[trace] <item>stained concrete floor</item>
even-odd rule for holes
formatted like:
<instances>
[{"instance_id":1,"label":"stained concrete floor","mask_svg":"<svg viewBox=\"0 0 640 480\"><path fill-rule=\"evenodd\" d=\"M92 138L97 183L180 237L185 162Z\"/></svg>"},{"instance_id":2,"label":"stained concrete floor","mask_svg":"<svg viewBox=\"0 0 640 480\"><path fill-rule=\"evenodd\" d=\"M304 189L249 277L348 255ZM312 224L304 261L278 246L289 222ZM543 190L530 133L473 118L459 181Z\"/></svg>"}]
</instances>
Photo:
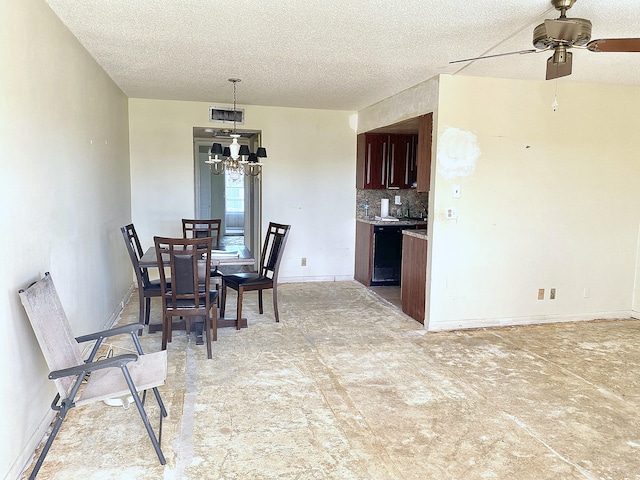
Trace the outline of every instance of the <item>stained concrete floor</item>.
<instances>
[{"instance_id":1,"label":"stained concrete floor","mask_svg":"<svg viewBox=\"0 0 640 480\"><path fill-rule=\"evenodd\" d=\"M170 415L165 419L162 444L168 465L160 466L135 408L111 407L101 404L71 410L41 470L41 479L496 479L640 479L640 322L635 320L587 322L432 333L355 282L284 284L280 286L281 323L275 324L269 295L265 299L265 315L258 315L255 295L246 294L247 330L220 329L211 360L206 359L206 348L178 331L168 348L169 376L161 391ZM137 299L135 295L127 305L120 322L136 321ZM144 335L141 340L148 352L159 349L160 334ZM148 399L148 413L154 426L158 419L158 407ZM152 321L160 318L158 301L153 301Z\"/></svg>"},{"instance_id":2,"label":"stained concrete floor","mask_svg":"<svg viewBox=\"0 0 640 480\"><path fill-rule=\"evenodd\" d=\"M400 286L375 286L369 287L370 291L371 291L381 298L381 300L387 302L401 310L402 309L401 290Z\"/></svg>"}]
</instances>

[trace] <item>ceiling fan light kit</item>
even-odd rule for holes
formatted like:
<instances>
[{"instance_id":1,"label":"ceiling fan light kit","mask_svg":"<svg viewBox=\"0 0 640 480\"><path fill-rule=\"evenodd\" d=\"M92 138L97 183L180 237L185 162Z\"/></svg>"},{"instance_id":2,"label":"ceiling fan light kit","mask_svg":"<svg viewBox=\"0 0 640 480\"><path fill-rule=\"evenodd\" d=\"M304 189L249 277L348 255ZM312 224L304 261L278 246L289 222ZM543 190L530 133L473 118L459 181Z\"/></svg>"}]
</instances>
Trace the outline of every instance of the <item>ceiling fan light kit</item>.
<instances>
[{"instance_id":1,"label":"ceiling fan light kit","mask_svg":"<svg viewBox=\"0 0 640 480\"><path fill-rule=\"evenodd\" d=\"M547 60L546 80L549 80L570 75L572 70L572 53L567 51L566 47L557 47L553 56Z\"/></svg>"},{"instance_id":2,"label":"ceiling fan light kit","mask_svg":"<svg viewBox=\"0 0 640 480\"><path fill-rule=\"evenodd\" d=\"M536 50L522 50L500 54L488 55L469 59L454 61L449 63L458 63L514 54L537 53L553 49L554 54L547 60L546 77L547 81L572 74L572 53L567 50L576 47L585 48L593 52L640 52L640 38L615 38L591 40L592 24L590 20L579 18L567 18L566 13L574 4L577 0L550 0L553 7L560 12L560 17L556 19L547 19L541 24L535 27L533 34L533 44Z\"/></svg>"}]
</instances>

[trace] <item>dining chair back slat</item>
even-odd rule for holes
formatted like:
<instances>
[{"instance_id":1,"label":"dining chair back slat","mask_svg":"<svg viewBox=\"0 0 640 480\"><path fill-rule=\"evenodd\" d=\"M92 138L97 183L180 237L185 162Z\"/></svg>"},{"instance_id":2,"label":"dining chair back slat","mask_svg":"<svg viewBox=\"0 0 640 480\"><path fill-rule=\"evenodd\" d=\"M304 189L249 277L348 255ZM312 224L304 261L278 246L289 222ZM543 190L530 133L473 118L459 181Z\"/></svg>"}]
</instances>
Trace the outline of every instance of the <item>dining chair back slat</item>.
<instances>
[{"instance_id":1,"label":"dining chair back slat","mask_svg":"<svg viewBox=\"0 0 640 480\"><path fill-rule=\"evenodd\" d=\"M211 237L213 248L219 247L221 240L221 219L182 219L183 238L202 238Z\"/></svg>"},{"instance_id":2,"label":"dining chair back slat","mask_svg":"<svg viewBox=\"0 0 640 480\"><path fill-rule=\"evenodd\" d=\"M154 297L160 297L161 291L160 280L150 280L147 268L141 267L140 260L144 254L137 234L133 224L129 224L124 226L120 229L135 273L138 290L139 304L139 324L149 324L151 305L150 300ZM167 277L163 280L170 284L171 278ZM142 335L142 328L138 333Z\"/></svg>"}]
</instances>

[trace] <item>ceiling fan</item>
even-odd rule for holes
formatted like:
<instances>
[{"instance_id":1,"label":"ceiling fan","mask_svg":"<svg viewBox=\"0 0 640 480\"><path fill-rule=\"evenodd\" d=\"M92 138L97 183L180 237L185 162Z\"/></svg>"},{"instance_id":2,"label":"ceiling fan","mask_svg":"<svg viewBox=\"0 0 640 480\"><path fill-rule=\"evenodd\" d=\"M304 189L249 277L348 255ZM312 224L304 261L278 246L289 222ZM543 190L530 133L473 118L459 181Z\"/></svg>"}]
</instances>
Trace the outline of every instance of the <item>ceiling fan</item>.
<instances>
[{"instance_id":1,"label":"ceiling fan","mask_svg":"<svg viewBox=\"0 0 640 480\"><path fill-rule=\"evenodd\" d=\"M580 18L568 18L565 13L572 7L576 0L551 0L553 7L560 12L560 17L556 19L548 19L534 29L533 36L533 44L536 49L523 50L499 54L483 56L449 62L454 63L466 62L475 60L515 54L538 53L553 49L554 55L547 60L546 79L548 80L570 75L572 71L572 53L567 50L574 47L582 47L594 52L640 52L640 38L615 38L590 40L592 24L589 20Z\"/></svg>"}]
</instances>

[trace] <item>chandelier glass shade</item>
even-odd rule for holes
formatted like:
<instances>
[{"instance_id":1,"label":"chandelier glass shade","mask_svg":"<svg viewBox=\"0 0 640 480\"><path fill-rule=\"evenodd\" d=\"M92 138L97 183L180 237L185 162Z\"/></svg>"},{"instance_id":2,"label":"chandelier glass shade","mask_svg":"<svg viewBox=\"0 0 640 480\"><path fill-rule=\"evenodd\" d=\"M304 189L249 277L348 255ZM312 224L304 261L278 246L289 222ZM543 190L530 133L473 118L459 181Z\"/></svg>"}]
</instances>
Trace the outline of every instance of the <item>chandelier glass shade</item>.
<instances>
[{"instance_id":1,"label":"chandelier glass shade","mask_svg":"<svg viewBox=\"0 0 640 480\"><path fill-rule=\"evenodd\" d=\"M243 175L256 176L261 173L262 164L260 160L267 157L266 149L263 147L258 147L255 153L251 152L246 144L240 144L237 140L242 136L236 132L236 84L241 80L236 78L232 78L228 80L233 83L233 133L229 134L232 139L231 143L223 148L221 143L214 142L209 150L208 160L204 161L210 166L211 173L215 175L220 175L227 172L234 178L238 178Z\"/></svg>"}]
</instances>

